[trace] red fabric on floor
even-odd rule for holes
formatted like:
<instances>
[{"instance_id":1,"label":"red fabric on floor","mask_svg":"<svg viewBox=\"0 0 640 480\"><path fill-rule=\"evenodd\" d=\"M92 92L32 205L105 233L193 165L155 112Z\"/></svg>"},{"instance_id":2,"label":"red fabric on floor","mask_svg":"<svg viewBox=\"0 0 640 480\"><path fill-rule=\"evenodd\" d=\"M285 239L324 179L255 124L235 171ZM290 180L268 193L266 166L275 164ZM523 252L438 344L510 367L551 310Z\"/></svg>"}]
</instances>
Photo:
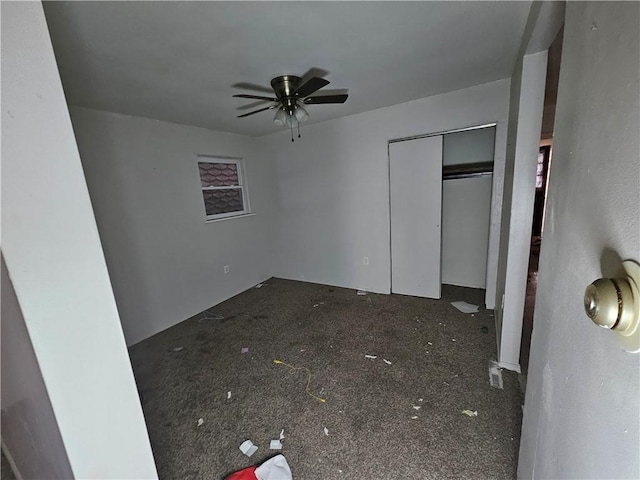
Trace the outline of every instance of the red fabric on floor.
<instances>
[{"instance_id":1,"label":"red fabric on floor","mask_svg":"<svg viewBox=\"0 0 640 480\"><path fill-rule=\"evenodd\" d=\"M258 480L254 473L257 467L253 466L234 473L224 479L227 480Z\"/></svg>"}]
</instances>

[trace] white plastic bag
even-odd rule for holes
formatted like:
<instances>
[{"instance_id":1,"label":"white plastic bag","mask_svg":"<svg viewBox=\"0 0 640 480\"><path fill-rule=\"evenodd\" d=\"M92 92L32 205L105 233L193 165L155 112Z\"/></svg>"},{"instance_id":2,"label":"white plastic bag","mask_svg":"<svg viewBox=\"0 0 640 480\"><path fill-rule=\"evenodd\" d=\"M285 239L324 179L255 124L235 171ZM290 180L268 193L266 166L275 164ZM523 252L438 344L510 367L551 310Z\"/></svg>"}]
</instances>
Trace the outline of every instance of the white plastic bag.
<instances>
[{"instance_id":1,"label":"white plastic bag","mask_svg":"<svg viewBox=\"0 0 640 480\"><path fill-rule=\"evenodd\" d=\"M292 474L289 466L284 456L279 454L266 461L255 470L255 476L260 480L292 480Z\"/></svg>"}]
</instances>

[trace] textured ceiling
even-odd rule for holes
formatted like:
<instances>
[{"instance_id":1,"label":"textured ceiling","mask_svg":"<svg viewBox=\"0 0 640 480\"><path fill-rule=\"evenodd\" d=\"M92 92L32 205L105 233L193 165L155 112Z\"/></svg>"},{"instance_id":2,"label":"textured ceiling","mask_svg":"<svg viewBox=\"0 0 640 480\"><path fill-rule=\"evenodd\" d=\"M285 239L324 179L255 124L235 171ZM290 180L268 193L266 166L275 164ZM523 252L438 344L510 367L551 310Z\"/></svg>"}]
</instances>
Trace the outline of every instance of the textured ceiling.
<instances>
[{"instance_id":1,"label":"textured ceiling","mask_svg":"<svg viewBox=\"0 0 640 480\"><path fill-rule=\"evenodd\" d=\"M512 72L531 2L497 2L43 2L67 98L70 104L210 128L214 130L257 136L280 130L273 122L273 110L242 119L235 118L253 101L231 98L236 93L258 93L233 87L242 82L268 86L272 77L286 73L302 76L313 68L323 72L331 83L326 89L348 89L349 98L344 105L313 105L308 108L313 123L509 77Z\"/></svg>"}]
</instances>

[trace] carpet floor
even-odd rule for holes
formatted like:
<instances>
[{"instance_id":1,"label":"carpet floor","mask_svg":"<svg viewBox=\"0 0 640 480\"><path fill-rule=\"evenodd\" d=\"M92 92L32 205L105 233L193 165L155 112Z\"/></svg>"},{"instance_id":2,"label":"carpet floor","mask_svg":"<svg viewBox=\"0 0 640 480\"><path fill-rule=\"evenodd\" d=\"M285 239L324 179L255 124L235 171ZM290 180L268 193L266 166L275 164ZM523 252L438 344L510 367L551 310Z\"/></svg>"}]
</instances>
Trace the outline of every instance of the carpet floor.
<instances>
[{"instance_id":1,"label":"carpet floor","mask_svg":"<svg viewBox=\"0 0 640 480\"><path fill-rule=\"evenodd\" d=\"M449 302L460 300L483 305L483 290L444 286L440 301L398 295L356 294L355 290L271 278L264 287L251 289L131 347L130 352L160 479L222 479L229 473L260 462L279 452L269 450L269 442L284 430L283 450L296 480L366 479L515 479L522 412L516 373L504 372L504 390L490 387L487 361L497 356L493 311L483 310L473 315L460 313ZM239 445L248 438L260 448L250 459L240 452ZM310 371L309 393L327 400L324 404L305 391ZM304 370L274 363L277 359ZM477 411L477 416L466 416L462 410Z\"/></svg>"}]
</instances>

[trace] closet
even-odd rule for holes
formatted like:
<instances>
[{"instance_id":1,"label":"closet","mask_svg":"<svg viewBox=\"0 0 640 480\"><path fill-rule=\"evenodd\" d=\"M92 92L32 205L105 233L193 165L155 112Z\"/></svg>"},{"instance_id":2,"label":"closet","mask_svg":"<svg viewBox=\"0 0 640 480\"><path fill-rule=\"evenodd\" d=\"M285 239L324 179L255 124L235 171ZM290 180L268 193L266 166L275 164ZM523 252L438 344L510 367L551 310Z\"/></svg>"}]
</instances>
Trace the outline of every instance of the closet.
<instances>
[{"instance_id":1,"label":"closet","mask_svg":"<svg viewBox=\"0 0 640 480\"><path fill-rule=\"evenodd\" d=\"M391 292L430 298L441 298L441 284L446 284L485 289L490 224L495 136L495 126L493 126L389 142L391 254Z\"/></svg>"}]
</instances>

